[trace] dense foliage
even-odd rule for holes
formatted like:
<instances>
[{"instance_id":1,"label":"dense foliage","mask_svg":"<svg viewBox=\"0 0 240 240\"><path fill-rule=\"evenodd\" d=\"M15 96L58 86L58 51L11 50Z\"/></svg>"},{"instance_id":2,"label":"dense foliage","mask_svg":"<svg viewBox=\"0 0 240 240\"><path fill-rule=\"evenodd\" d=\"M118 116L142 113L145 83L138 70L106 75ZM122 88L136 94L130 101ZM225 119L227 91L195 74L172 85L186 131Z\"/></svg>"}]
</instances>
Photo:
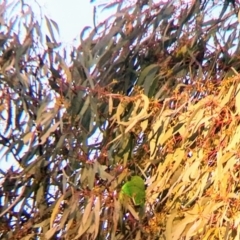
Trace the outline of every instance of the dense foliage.
<instances>
[{"instance_id":1,"label":"dense foliage","mask_svg":"<svg viewBox=\"0 0 240 240\"><path fill-rule=\"evenodd\" d=\"M239 25L237 13L238 3L234 1L138 1L134 3L116 2L100 7L116 12L92 29L86 27L80 35L80 46L69 49L62 48L57 39L58 25L42 13L37 4L34 8L21 1L16 0L9 4L4 1L0 6L0 124L0 150L2 161L12 162L13 167L5 169L1 162L0 197L0 239L7 239L197 239L240 239L239 163L240 105L240 77L239 73L240 59Z\"/></svg>"}]
</instances>

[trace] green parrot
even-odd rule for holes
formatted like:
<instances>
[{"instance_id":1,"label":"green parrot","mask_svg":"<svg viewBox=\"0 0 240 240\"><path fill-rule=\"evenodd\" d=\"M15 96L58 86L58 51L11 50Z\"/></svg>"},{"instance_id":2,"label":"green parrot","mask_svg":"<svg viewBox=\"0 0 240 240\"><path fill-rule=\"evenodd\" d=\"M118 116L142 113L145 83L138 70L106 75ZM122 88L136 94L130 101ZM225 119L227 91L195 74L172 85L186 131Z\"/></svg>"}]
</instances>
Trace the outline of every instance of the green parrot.
<instances>
[{"instance_id":1,"label":"green parrot","mask_svg":"<svg viewBox=\"0 0 240 240\"><path fill-rule=\"evenodd\" d=\"M127 198L132 200L134 205L137 206L143 207L145 203L145 188L144 181L141 177L137 176L132 176L130 181L128 181L122 186L120 194L120 200L122 200L122 201Z\"/></svg>"}]
</instances>

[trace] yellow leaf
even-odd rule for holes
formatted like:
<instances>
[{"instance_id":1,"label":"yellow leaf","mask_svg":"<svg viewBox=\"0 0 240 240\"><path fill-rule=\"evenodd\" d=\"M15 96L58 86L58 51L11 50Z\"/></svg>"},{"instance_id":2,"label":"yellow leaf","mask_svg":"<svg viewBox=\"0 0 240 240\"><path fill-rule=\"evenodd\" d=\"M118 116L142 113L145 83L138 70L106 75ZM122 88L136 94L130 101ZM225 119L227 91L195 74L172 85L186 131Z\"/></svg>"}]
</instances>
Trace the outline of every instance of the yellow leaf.
<instances>
[{"instance_id":1,"label":"yellow leaf","mask_svg":"<svg viewBox=\"0 0 240 240\"><path fill-rule=\"evenodd\" d=\"M221 161L223 164L227 162L227 163L224 169L226 169L227 165L228 165L229 159L231 159L234 155L234 153L232 152L226 152L222 157ZM236 159L235 161L237 161ZM227 169L228 171L228 168Z\"/></svg>"},{"instance_id":2,"label":"yellow leaf","mask_svg":"<svg viewBox=\"0 0 240 240\"><path fill-rule=\"evenodd\" d=\"M113 100L110 94L109 99L109 115L112 115L113 107Z\"/></svg>"},{"instance_id":3,"label":"yellow leaf","mask_svg":"<svg viewBox=\"0 0 240 240\"><path fill-rule=\"evenodd\" d=\"M237 228L237 233L235 238L233 239L235 240L239 240L240 238L240 225L238 225Z\"/></svg>"},{"instance_id":4,"label":"yellow leaf","mask_svg":"<svg viewBox=\"0 0 240 240\"><path fill-rule=\"evenodd\" d=\"M239 144L240 138L240 124L235 131L233 133L231 137L231 139L226 148L226 151L233 151L231 150L235 149L236 145Z\"/></svg>"},{"instance_id":5,"label":"yellow leaf","mask_svg":"<svg viewBox=\"0 0 240 240\"><path fill-rule=\"evenodd\" d=\"M138 114L136 118L140 119L141 118L146 117L144 116L148 113L147 112L149 105L149 99L146 95L142 94L141 95L141 96L144 102L144 105L142 109L139 114Z\"/></svg>"},{"instance_id":6,"label":"yellow leaf","mask_svg":"<svg viewBox=\"0 0 240 240\"><path fill-rule=\"evenodd\" d=\"M70 229L73 223L74 219L72 217L67 223L66 228L66 232Z\"/></svg>"},{"instance_id":7,"label":"yellow leaf","mask_svg":"<svg viewBox=\"0 0 240 240\"><path fill-rule=\"evenodd\" d=\"M169 129L168 128L167 132L160 135L157 145L163 145L167 140L173 136L173 127Z\"/></svg>"},{"instance_id":8,"label":"yellow leaf","mask_svg":"<svg viewBox=\"0 0 240 240\"><path fill-rule=\"evenodd\" d=\"M125 123L121 121L121 114L124 112L125 108L125 104L123 102L119 103L119 104L116 111L116 118L118 123L124 124Z\"/></svg>"},{"instance_id":9,"label":"yellow leaf","mask_svg":"<svg viewBox=\"0 0 240 240\"><path fill-rule=\"evenodd\" d=\"M53 228L50 228L45 234L45 239L47 239L47 240L52 238L52 237L57 230L57 226Z\"/></svg>"},{"instance_id":10,"label":"yellow leaf","mask_svg":"<svg viewBox=\"0 0 240 240\"><path fill-rule=\"evenodd\" d=\"M145 131L148 125L148 119L145 120L140 123L140 124L142 131L142 132L146 132Z\"/></svg>"},{"instance_id":11,"label":"yellow leaf","mask_svg":"<svg viewBox=\"0 0 240 240\"><path fill-rule=\"evenodd\" d=\"M136 102L134 104L134 109L132 110L131 117L130 116L129 120L132 120L133 117L137 116L137 113L139 109L140 105L142 101L141 97L140 99L139 97Z\"/></svg>"},{"instance_id":12,"label":"yellow leaf","mask_svg":"<svg viewBox=\"0 0 240 240\"><path fill-rule=\"evenodd\" d=\"M207 222L202 219L198 219L200 220L195 221L191 226L186 233L186 239L191 239L191 237L193 237L199 230L200 229L204 227L206 223Z\"/></svg>"},{"instance_id":13,"label":"yellow leaf","mask_svg":"<svg viewBox=\"0 0 240 240\"><path fill-rule=\"evenodd\" d=\"M123 112L125 108L125 107L121 106L123 105L121 104L120 103L117 109L116 117L119 124L126 126L132 125L133 126L134 126L133 122L135 122L135 123L148 116L147 112L149 105L149 99L146 95L142 94L141 93L140 100L138 100L136 105L135 106L133 113L132 111L133 116L130 117L128 121L121 121L120 116ZM139 113L135 116L137 110L139 110L139 108L142 108ZM143 101L144 104L143 107L140 107L140 103Z\"/></svg>"},{"instance_id":14,"label":"yellow leaf","mask_svg":"<svg viewBox=\"0 0 240 240\"><path fill-rule=\"evenodd\" d=\"M185 45L181 47L179 51L177 51L177 57L185 55L188 49L187 45Z\"/></svg>"},{"instance_id":15,"label":"yellow leaf","mask_svg":"<svg viewBox=\"0 0 240 240\"><path fill-rule=\"evenodd\" d=\"M125 134L129 132L138 122L138 120L135 120L133 121L129 124L125 130Z\"/></svg>"},{"instance_id":16,"label":"yellow leaf","mask_svg":"<svg viewBox=\"0 0 240 240\"><path fill-rule=\"evenodd\" d=\"M186 182L192 181L192 179L194 179L199 176L200 172L199 174L199 170L200 160L199 159L195 159L197 160L195 161L191 164L190 165L189 167L187 164L186 168L186 172L184 172L183 178L182 180Z\"/></svg>"},{"instance_id":17,"label":"yellow leaf","mask_svg":"<svg viewBox=\"0 0 240 240\"><path fill-rule=\"evenodd\" d=\"M202 239L203 240L209 240L210 238L211 235L212 237L214 230L215 232L215 228L211 228L207 230L207 233L205 233Z\"/></svg>"},{"instance_id":18,"label":"yellow leaf","mask_svg":"<svg viewBox=\"0 0 240 240\"><path fill-rule=\"evenodd\" d=\"M161 179L162 175L162 174L166 173L166 171L168 167L172 162L173 158L173 154L168 154L164 160L163 163L159 164L157 171L158 175L157 181L159 181Z\"/></svg>"},{"instance_id":19,"label":"yellow leaf","mask_svg":"<svg viewBox=\"0 0 240 240\"><path fill-rule=\"evenodd\" d=\"M236 91L235 103L236 107L236 114L240 114L240 85L239 83Z\"/></svg>"},{"instance_id":20,"label":"yellow leaf","mask_svg":"<svg viewBox=\"0 0 240 240\"><path fill-rule=\"evenodd\" d=\"M139 215L138 214L132 206L127 202L125 205L127 209L131 212L132 216L137 220L139 220Z\"/></svg>"},{"instance_id":21,"label":"yellow leaf","mask_svg":"<svg viewBox=\"0 0 240 240\"><path fill-rule=\"evenodd\" d=\"M78 234L77 235L74 239L75 240L79 239L87 230L91 225L92 224L93 216L93 212L89 212L91 213L89 214L87 219L86 220L84 226L82 223L80 226L78 230Z\"/></svg>"},{"instance_id":22,"label":"yellow leaf","mask_svg":"<svg viewBox=\"0 0 240 240\"><path fill-rule=\"evenodd\" d=\"M61 63L61 66L65 73L66 74L67 82L70 83L72 82L72 78L71 73L69 70L68 66L66 64L62 58L60 65Z\"/></svg>"},{"instance_id":23,"label":"yellow leaf","mask_svg":"<svg viewBox=\"0 0 240 240\"><path fill-rule=\"evenodd\" d=\"M225 93L226 92L222 91L219 93L220 99L219 98L220 102L220 106L222 107L225 107L231 98L233 91L235 87L235 86L233 83L228 90L226 96Z\"/></svg>"},{"instance_id":24,"label":"yellow leaf","mask_svg":"<svg viewBox=\"0 0 240 240\"><path fill-rule=\"evenodd\" d=\"M184 219L180 220L177 224L173 226L172 231L172 232L171 238L168 239L173 239L173 240L177 239L181 239L181 236L184 230L188 224L195 222L198 218L198 214L194 215L186 215Z\"/></svg>"},{"instance_id":25,"label":"yellow leaf","mask_svg":"<svg viewBox=\"0 0 240 240\"><path fill-rule=\"evenodd\" d=\"M113 219L113 231L111 232L115 233L117 229L119 217L120 217L121 207L120 203L116 198L115 196L114 199L114 204Z\"/></svg>"},{"instance_id":26,"label":"yellow leaf","mask_svg":"<svg viewBox=\"0 0 240 240\"><path fill-rule=\"evenodd\" d=\"M170 207L172 206L179 197L180 196L183 194L183 191L185 187L185 182L181 182L177 184L174 184L169 190L169 194L173 194L174 197L169 206Z\"/></svg>"},{"instance_id":27,"label":"yellow leaf","mask_svg":"<svg viewBox=\"0 0 240 240\"><path fill-rule=\"evenodd\" d=\"M177 215L177 211L175 209L175 211L170 213L167 219L166 228L165 235L165 239L174 239L172 238L172 234L173 222L174 220Z\"/></svg>"},{"instance_id":28,"label":"yellow leaf","mask_svg":"<svg viewBox=\"0 0 240 240\"><path fill-rule=\"evenodd\" d=\"M28 142L30 142L28 141L33 139L31 138L35 135L34 134L33 132L30 132L26 134L22 139L22 140L24 143L25 144Z\"/></svg>"},{"instance_id":29,"label":"yellow leaf","mask_svg":"<svg viewBox=\"0 0 240 240\"><path fill-rule=\"evenodd\" d=\"M201 185L199 187L200 191L199 195L200 197L203 193L206 187L206 186L210 185L211 181L210 183L209 177L210 173L206 172L202 177L199 184Z\"/></svg>"},{"instance_id":30,"label":"yellow leaf","mask_svg":"<svg viewBox=\"0 0 240 240\"><path fill-rule=\"evenodd\" d=\"M58 228L59 230L63 228L64 228L65 225L67 221L69 215L71 211L71 208L66 208L64 211L62 217L61 215L61 220L59 225Z\"/></svg>"},{"instance_id":31,"label":"yellow leaf","mask_svg":"<svg viewBox=\"0 0 240 240\"><path fill-rule=\"evenodd\" d=\"M95 226L94 227L94 238L95 240L98 234L100 222L100 198L98 197L96 197L95 201L94 216L95 216L94 221Z\"/></svg>"},{"instance_id":32,"label":"yellow leaf","mask_svg":"<svg viewBox=\"0 0 240 240\"><path fill-rule=\"evenodd\" d=\"M135 240L141 240L141 231L139 230L136 235Z\"/></svg>"},{"instance_id":33,"label":"yellow leaf","mask_svg":"<svg viewBox=\"0 0 240 240\"><path fill-rule=\"evenodd\" d=\"M50 228L54 227L53 226L53 223L55 219L57 214L58 214L59 208L60 205L64 198L64 195L62 195L58 200L55 205L51 215L50 222Z\"/></svg>"},{"instance_id":34,"label":"yellow leaf","mask_svg":"<svg viewBox=\"0 0 240 240\"><path fill-rule=\"evenodd\" d=\"M56 130L60 123L60 121L56 123L51 127L50 127L44 135L42 135L40 139L41 139L40 145L41 143L41 145L45 143L48 138L50 134Z\"/></svg>"},{"instance_id":35,"label":"yellow leaf","mask_svg":"<svg viewBox=\"0 0 240 240\"><path fill-rule=\"evenodd\" d=\"M28 88L29 86L29 77L24 74L20 74L22 73L18 74L17 74L19 78L19 79L23 85L24 87Z\"/></svg>"},{"instance_id":36,"label":"yellow leaf","mask_svg":"<svg viewBox=\"0 0 240 240\"><path fill-rule=\"evenodd\" d=\"M176 148L178 149L174 152L173 156L170 161L170 165L173 165L171 169L171 171L168 177L167 182L171 176L171 180L170 178L171 181L173 175L172 174L176 172L177 172L177 170L181 163L184 158L185 154L185 151L183 149L179 148Z\"/></svg>"},{"instance_id":37,"label":"yellow leaf","mask_svg":"<svg viewBox=\"0 0 240 240\"><path fill-rule=\"evenodd\" d=\"M87 220L89 217L92 207L93 200L93 196L91 196L91 198L89 200L87 205L86 206L84 210L84 212L82 220L82 225L84 226L86 224Z\"/></svg>"}]
</instances>

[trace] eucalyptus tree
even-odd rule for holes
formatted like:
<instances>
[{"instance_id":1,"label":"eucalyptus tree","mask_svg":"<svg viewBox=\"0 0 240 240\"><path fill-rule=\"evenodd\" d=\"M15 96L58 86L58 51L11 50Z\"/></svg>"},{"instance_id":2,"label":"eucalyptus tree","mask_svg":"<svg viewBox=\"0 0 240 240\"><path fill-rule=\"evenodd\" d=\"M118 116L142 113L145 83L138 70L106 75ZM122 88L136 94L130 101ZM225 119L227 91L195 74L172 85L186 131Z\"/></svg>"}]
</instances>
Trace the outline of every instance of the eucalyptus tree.
<instances>
[{"instance_id":1,"label":"eucalyptus tree","mask_svg":"<svg viewBox=\"0 0 240 240\"><path fill-rule=\"evenodd\" d=\"M95 7L104 11L112 10L112 14L93 28L87 27L79 34L80 45L69 50L62 47L57 35L59 30L56 22L45 15L37 5L29 5L23 1L2 2L0 6L0 45L1 49L0 66L0 115L1 119L0 142L2 159L13 163L10 169L1 168L0 205L0 233L2 239L196 239L213 239L220 236L226 239L239 239L240 229L238 222L239 217L238 182L239 152L237 148L239 141L239 55L240 47L239 40L238 3L234 1L152 1L138 1L134 2L120 1Z\"/></svg>"}]
</instances>

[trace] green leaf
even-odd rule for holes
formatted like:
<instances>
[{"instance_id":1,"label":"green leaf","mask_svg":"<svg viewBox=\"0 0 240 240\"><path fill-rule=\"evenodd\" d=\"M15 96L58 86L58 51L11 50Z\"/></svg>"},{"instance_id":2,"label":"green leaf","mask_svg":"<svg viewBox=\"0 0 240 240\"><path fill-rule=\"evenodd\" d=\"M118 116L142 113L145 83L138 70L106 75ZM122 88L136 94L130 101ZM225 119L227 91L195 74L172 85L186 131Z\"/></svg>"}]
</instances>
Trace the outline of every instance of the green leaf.
<instances>
[{"instance_id":1,"label":"green leaf","mask_svg":"<svg viewBox=\"0 0 240 240\"><path fill-rule=\"evenodd\" d=\"M142 85L143 84L145 79L149 74L154 75L157 71L159 69L159 65L157 64L152 64L148 66L142 71L137 83L138 85Z\"/></svg>"},{"instance_id":2,"label":"green leaf","mask_svg":"<svg viewBox=\"0 0 240 240\"><path fill-rule=\"evenodd\" d=\"M54 29L52 28L52 24L53 24L57 32L59 32L59 30L57 26L57 25L53 20L49 19L45 16L45 19L47 27L51 37L55 44L57 42L54 34Z\"/></svg>"},{"instance_id":3,"label":"green leaf","mask_svg":"<svg viewBox=\"0 0 240 240\"><path fill-rule=\"evenodd\" d=\"M50 19L50 21L54 26L58 34L60 33L58 25L54 20Z\"/></svg>"}]
</instances>

